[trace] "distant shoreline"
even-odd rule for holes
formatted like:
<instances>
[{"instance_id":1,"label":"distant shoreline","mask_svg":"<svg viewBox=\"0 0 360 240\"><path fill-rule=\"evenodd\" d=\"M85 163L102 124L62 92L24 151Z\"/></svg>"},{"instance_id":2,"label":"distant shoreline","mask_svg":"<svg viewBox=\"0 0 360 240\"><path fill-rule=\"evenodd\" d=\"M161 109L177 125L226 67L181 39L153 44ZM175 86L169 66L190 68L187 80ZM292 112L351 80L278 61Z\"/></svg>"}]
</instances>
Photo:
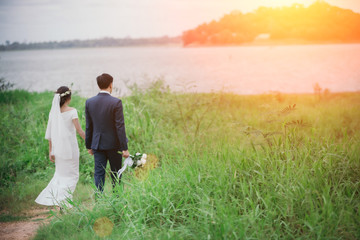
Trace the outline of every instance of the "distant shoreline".
<instances>
[{"instance_id":1,"label":"distant shoreline","mask_svg":"<svg viewBox=\"0 0 360 240\"><path fill-rule=\"evenodd\" d=\"M42 48L26 49L22 49L4 50L0 50L0 54L2 52L8 52L27 51L32 51L51 50L55 50L53 51L60 50L66 50L93 49L100 49L119 48L175 48L173 47L183 48L182 44L171 44L157 45L153 44L155 45L136 45L116 46L108 46L88 47L79 47L59 48Z\"/></svg>"},{"instance_id":2,"label":"distant shoreline","mask_svg":"<svg viewBox=\"0 0 360 240\"><path fill-rule=\"evenodd\" d=\"M186 48L207 47L233 47L237 46L241 47L242 46L246 47L251 46L282 46L303 45L321 45L342 44L360 44L360 41L349 41L345 42L341 41L312 41L297 39L282 39L280 40L256 40L252 42L249 42L241 44L199 44L193 43L183 47Z\"/></svg>"},{"instance_id":3,"label":"distant shoreline","mask_svg":"<svg viewBox=\"0 0 360 240\"><path fill-rule=\"evenodd\" d=\"M287 40L259 40L251 42L240 44L199 44L195 43L185 46L181 43L163 44L148 44L132 45L110 46L80 46L72 47L50 48L40 48L18 49L0 49L0 52L26 51L37 50L58 50L81 49L91 49L114 48L140 48L159 47L159 48L163 47L167 47L171 48L174 47L185 48L183 49L190 48L202 48L225 47L245 47L270 46L268 47L277 46L285 46L308 45L320 45L353 44L360 44L360 41L349 41L345 42L339 41L309 41L297 39L291 39Z\"/></svg>"},{"instance_id":4,"label":"distant shoreline","mask_svg":"<svg viewBox=\"0 0 360 240\"><path fill-rule=\"evenodd\" d=\"M135 38L137 39L129 38L105 38L99 39L77 40L55 41L41 42L27 43L11 42L7 41L5 45L0 45L0 51L9 51L24 50L57 49L62 49L85 48L92 48L115 47L143 46L162 46L181 45L181 36L174 37L162 36L164 37L150 38Z\"/></svg>"}]
</instances>

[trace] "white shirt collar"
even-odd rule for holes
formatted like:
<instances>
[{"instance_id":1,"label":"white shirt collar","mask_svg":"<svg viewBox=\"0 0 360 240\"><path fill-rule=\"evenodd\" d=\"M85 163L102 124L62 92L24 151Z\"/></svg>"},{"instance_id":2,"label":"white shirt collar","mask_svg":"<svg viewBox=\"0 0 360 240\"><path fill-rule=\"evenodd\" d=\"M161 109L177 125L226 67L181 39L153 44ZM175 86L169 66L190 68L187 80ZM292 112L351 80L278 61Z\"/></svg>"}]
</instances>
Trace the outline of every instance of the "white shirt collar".
<instances>
[{"instance_id":1,"label":"white shirt collar","mask_svg":"<svg viewBox=\"0 0 360 240\"><path fill-rule=\"evenodd\" d=\"M110 95L111 95L110 92L104 90L100 90L99 94L100 93L106 93Z\"/></svg>"}]
</instances>

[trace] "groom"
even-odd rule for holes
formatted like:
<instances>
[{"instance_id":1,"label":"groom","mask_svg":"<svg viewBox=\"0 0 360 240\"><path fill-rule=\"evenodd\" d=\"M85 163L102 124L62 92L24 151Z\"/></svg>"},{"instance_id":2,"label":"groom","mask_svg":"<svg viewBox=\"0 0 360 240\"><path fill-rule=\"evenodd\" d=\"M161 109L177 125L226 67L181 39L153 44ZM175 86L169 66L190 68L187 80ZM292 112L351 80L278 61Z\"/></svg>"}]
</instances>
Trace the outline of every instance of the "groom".
<instances>
[{"instance_id":1,"label":"groom","mask_svg":"<svg viewBox=\"0 0 360 240\"><path fill-rule=\"evenodd\" d=\"M108 160L110 163L113 188L118 180L117 171L121 168L122 162L122 157L126 158L129 157L123 111L122 101L119 99L111 96L113 85L113 77L110 75L105 73L97 77L97 83L100 89L99 94L87 100L85 109L86 117L86 137L85 141L89 154L94 155L95 165L95 173L94 175L96 188L102 193L105 182L105 171ZM122 155L117 152L122 150Z\"/></svg>"}]
</instances>

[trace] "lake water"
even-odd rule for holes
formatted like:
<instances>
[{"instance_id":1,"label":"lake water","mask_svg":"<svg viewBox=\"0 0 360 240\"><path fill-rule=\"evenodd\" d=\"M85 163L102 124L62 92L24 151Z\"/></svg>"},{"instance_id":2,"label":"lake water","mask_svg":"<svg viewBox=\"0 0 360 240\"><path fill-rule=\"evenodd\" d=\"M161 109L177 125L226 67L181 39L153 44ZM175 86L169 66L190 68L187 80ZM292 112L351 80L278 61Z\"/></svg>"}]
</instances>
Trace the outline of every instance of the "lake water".
<instances>
[{"instance_id":1,"label":"lake water","mask_svg":"<svg viewBox=\"0 0 360 240\"><path fill-rule=\"evenodd\" d=\"M277 91L289 93L300 93L313 92L313 85L317 82L323 88L328 88L331 92L350 91L360 91L360 44L333 44L329 45L262 46L216 47L183 48L179 47L135 47L80 49L18 51L8 52L0 52L0 76L15 84L17 88L27 89L32 91L55 90L60 86L73 84L72 89L79 91L82 96L90 96L97 93L96 76L104 72L111 74L114 78L114 85L120 89L120 95L127 95L129 91L126 86L136 83L141 87L146 87L151 82L161 77L170 88L175 91L207 92L216 91L223 91L241 94L256 94L271 91Z\"/></svg>"}]
</instances>

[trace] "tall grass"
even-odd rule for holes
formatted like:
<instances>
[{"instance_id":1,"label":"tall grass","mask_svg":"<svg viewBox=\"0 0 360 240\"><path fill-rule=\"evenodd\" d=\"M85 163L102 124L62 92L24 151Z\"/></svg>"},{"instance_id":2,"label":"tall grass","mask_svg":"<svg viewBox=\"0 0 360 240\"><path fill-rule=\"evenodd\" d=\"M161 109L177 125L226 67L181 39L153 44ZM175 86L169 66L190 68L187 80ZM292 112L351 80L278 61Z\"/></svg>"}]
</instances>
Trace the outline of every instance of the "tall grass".
<instances>
[{"instance_id":1,"label":"tall grass","mask_svg":"<svg viewBox=\"0 0 360 240\"><path fill-rule=\"evenodd\" d=\"M160 166L150 171L146 179L138 179L130 169L125 172L120 186L114 194L108 190L91 209L79 202L66 214L57 216L51 224L40 229L35 239L82 239L97 238L93 226L96 220L105 216L115 224L110 239L294 239L360 239L359 225L360 187L359 175L360 169L360 95L355 93L331 94L321 99L312 95L283 95L281 102L273 95L241 96L221 93L211 94L174 94L159 84L155 84L150 90L135 89L132 96L123 99L129 145L129 150L155 154L160 160ZM288 114L283 114L284 108L296 104L296 108ZM82 167L81 175L91 175L91 168ZM46 153L46 143L40 138L37 145L44 145L42 150ZM79 98L78 103L79 114L84 100ZM35 101L43 96L34 94L30 97ZM39 152L30 156L47 156ZM36 108L36 104L32 104L29 109ZM12 104L5 104L1 107L8 107ZM82 157L88 161L88 156Z\"/></svg>"}]
</instances>

